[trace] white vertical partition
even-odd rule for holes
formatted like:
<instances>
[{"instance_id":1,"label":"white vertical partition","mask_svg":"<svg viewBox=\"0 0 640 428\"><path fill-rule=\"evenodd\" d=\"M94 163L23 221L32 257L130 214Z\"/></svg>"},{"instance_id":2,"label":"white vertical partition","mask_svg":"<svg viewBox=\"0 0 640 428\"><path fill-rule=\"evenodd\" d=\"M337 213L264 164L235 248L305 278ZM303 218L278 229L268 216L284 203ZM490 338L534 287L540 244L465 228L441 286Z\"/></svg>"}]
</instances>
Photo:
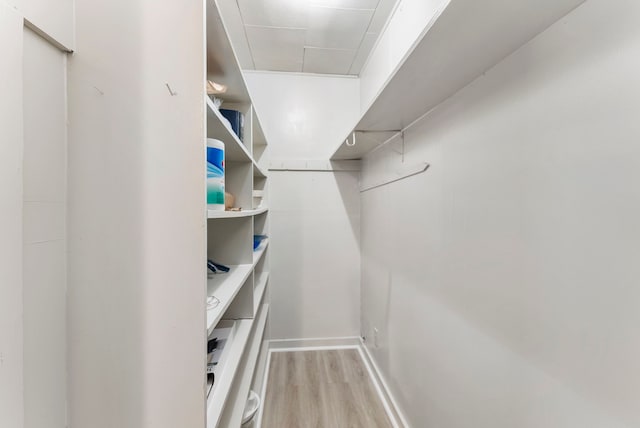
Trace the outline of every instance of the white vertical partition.
<instances>
[{"instance_id":1,"label":"white vertical partition","mask_svg":"<svg viewBox=\"0 0 640 428\"><path fill-rule=\"evenodd\" d=\"M154 428L203 427L205 422L204 382L206 333L205 320L206 255L205 238L204 65L204 2L166 2L118 0L103 2L76 0L77 50L69 62L69 381L70 426L74 428Z\"/></svg>"},{"instance_id":2,"label":"white vertical partition","mask_svg":"<svg viewBox=\"0 0 640 428\"><path fill-rule=\"evenodd\" d=\"M75 43L74 38L75 34L74 29L74 0L7 0L13 2L22 13L28 22L28 26L46 37L50 42L54 43L59 47L69 51L74 50Z\"/></svg>"},{"instance_id":3,"label":"white vertical partition","mask_svg":"<svg viewBox=\"0 0 640 428\"><path fill-rule=\"evenodd\" d=\"M22 138L22 20L20 15L0 1L0 69L2 73L0 77L0 170L0 271L0 426L22 428L23 424L23 355L22 288L22 199L23 188L22 167L23 150Z\"/></svg>"},{"instance_id":4,"label":"white vertical partition","mask_svg":"<svg viewBox=\"0 0 640 428\"><path fill-rule=\"evenodd\" d=\"M25 428L66 427L67 353L66 266L66 177L67 165L66 54L29 29L24 28L24 66L23 99L24 131L24 164L23 269L24 372Z\"/></svg>"}]
</instances>

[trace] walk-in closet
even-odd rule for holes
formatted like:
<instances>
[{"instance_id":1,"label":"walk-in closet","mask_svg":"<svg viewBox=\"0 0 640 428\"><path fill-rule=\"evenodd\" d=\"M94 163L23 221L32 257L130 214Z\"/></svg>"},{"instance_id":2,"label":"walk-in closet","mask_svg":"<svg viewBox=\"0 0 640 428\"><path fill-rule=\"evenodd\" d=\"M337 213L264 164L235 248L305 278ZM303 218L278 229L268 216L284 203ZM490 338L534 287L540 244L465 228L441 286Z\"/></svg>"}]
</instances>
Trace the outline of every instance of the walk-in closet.
<instances>
[{"instance_id":1,"label":"walk-in closet","mask_svg":"<svg viewBox=\"0 0 640 428\"><path fill-rule=\"evenodd\" d=\"M640 428L640 125L640 2L623 0L0 0L0 428Z\"/></svg>"}]
</instances>

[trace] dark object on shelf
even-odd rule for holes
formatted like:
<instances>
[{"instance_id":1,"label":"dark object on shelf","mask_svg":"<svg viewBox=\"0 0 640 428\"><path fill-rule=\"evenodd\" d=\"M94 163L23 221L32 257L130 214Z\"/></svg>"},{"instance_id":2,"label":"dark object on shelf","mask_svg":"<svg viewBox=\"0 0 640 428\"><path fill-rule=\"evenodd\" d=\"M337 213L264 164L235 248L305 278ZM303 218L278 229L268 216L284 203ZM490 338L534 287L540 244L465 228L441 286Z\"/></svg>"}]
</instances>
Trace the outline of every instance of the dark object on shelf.
<instances>
[{"instance_id":1,"label":"dark object on shelf","mask_svg":"<svg viewBox=\"0 0 640 428\"><path fill-rule=\"evenodd\" d=\"M259 247L263 240L267 239L267 235L254 235L254 239L253 246L254 251Z\"/></svg>"},{"instance_id":2,"label":"dark object on shelf","mask_svg":"<svg viewBox=\"0 0 640 428\"><path fill-rule=\"evenodd\" d=\"M213 273L227 273L231 270L230 269L229 267L215 262L211 260L207 260L207 265L209 270Z\"/></svg>"},{"instance_id":3,"label":"dark object on shelf","mask_svg":"<svg viewBox=\"0 0 640 428\"><path fill-rule=\"evenodd\" d=\"M235 110L225 109L220 109L219 111L230 123L233 131L244 144L244 114L240 112Z\"/></svg>"},{"instance_id":4,"label":"dark object on shelf","mask_svg":"<svg viewBox=\"0 0 640 428\"><path fill-rule=\"evenodd\" d=\"M208 373L207 376L207 397L208 397L213 388L214 381L214 377L215 379L214 373Z\"/></svg>"},{"instance_id":5,"label":"dark object on shelf","mask_svg":"<svg viewBox=\"0 0 640 428\"><path fill-rule=\"evenodd\" d=\"M214 351L217 347L218 342L217 337L215 338L209 339L207 345L207 354L208 354Z\"/></svg>"}]
</instances>

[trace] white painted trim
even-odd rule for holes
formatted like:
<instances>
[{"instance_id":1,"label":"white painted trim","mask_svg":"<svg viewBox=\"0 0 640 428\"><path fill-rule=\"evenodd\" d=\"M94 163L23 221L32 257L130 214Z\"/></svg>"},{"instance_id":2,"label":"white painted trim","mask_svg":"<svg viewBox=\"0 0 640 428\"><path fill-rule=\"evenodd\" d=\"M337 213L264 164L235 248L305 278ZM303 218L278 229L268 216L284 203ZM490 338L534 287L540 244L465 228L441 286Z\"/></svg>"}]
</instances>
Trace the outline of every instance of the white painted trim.
<instances>
[{"instance_id":1,"label":"white painted trim","mask_svg":"<svg viewBox=\"0 0 640 428\"><path fill-rule=\"evenodd\" d=\"M352 337L317 338L297 339L278 339L269 341L269 350L280 349L295 349L306 348L315 350L316 349L325 349L348 346L349 347L355 347L360 346L360 338L356 336Z\"/></svg>"},{"instance_id":2,"label":"white painted trim","mask_svg":"<svg viewBox=\"0 0 640 428\"><path fill-rule=\"evenodd\" d=\"M304 72L296 72L276 71L262 70L258 70L242 69L243 74L271 74L280 75L299 76L306 77L329 78L338 78L353 79L357 79L360 77L357 75L329 74L314 73Z\"/></svg>"},{"instance_id":3,"label":"white painted trim","mask_svg":"<svg viewBox=\"0 0 640 428\"><path fill-rule=\"evenodd\" d=\"M336 346L318 346L300 347L282 348L272 349L269 351L270 353L291 352L320 351L325 350L335 350L354 349L358 349L358 345L340 345Z\"/></svg>"},{"instance_id":4,"label":"white painted trim","mask_svg":"<svg viewBox=\"0 0 640 428\"><path fill-rule=\"evenodd\" d=\"M31 21L24 17L23 18L24 22L24 26L28 28L35 33L44 39L49 43L61 51L69 54L73 53L73 49L72 49L61 42L41 28Z\"/></svg>"},{"instance_id":5,"label":"white painted trim","mask_svg":"<svg viewBox=\"0 0 640 428\"><path fill-rule=\"evenodd\" d=\"M262 381L262 384L260 394L260 407L255 419L254 418L256 428L261 428L264 408L266 401L267 379L268 381L271 359L271 350L267 348L267 360L265 365L265 369Z\"/></svg>"},{"instance_id":6,"label":"white painted trim","mask_svg":"<svg viewBox=\"0 0 640 428\"><path fill-rule=\"evenodd\" d=\"M395 428L411 428L406 417L401 410L390 390L386 381L374 359L362 340L359 348L371 376L385 406L385 408ZM400 421L397 420L399 417Z\"/></svg>"}]
</instances>

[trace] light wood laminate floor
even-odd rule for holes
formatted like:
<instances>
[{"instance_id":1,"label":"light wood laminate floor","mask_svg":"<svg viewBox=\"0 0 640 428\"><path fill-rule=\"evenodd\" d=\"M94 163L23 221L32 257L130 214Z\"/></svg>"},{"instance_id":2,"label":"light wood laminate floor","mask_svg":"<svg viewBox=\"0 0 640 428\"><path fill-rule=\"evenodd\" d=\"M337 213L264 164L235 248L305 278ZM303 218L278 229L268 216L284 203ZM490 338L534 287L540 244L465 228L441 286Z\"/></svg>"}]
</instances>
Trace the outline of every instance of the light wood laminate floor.
<instances>
[{"instance_id":1,"label":"light wood laminate floor","mask_svg":"<svg viewBox=\"0 0 640 428\"><path fill-rule=\"evenodd\" d=\"M357 349L286 352L273 352L271 356L262 427L267 428L392 428L391 424Z\"/></svg>"}]
</instances>

